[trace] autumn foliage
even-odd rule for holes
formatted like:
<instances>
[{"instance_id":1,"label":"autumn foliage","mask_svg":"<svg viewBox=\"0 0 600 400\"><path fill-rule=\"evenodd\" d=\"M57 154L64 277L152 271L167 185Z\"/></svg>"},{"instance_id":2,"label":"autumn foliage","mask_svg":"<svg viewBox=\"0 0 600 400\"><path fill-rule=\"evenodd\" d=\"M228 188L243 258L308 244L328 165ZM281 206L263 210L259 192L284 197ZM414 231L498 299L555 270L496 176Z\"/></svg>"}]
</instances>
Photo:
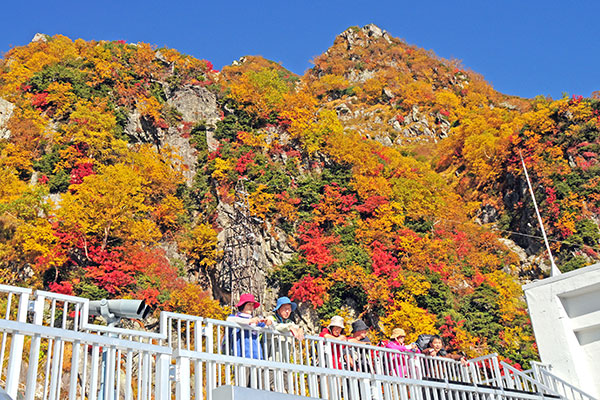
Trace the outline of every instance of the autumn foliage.
<instances>
[{"instance_id":1,"label":"autumn foliage","mask_svg":"<svg viewBox=\"0 0 600 400\"><path fill-rule=\"evenodd\" d=\"M60 35L10 50L0 62L0 97L16 105L0 143L0 278L3 283L19 283L92 298L116 296L141 297L156 308L220 318L227 314L209 292L222 255L221 214L232 207L237 182L245 182L250 213L261 235L286 255L269 267L269 281L278 291L312 307L323 322L336 314L363 318L373 327L374 338L384 339L396 326L406 329L409 343L420 333L440 333L452 349L474 356L495 351L524 366L537 355L518 278L544 276L540 266L522 262L500 239L504 235L528 250L539 249L529 199L524 196L520 153L529 169L558 258L565 269L575 269L599 259L597 218L600 211L599 156L600 103L596 98L520 99L498 93L478 75L451 61L367 27L346 30L302 78L261 57L245 57L218 73L209 62L141 43L73 41ZM181 90L196 91L215 99L217 121L186 121L172 99ZM195 161L186 166L184 155L193 154Z\"/></svg>"}]
</instances>

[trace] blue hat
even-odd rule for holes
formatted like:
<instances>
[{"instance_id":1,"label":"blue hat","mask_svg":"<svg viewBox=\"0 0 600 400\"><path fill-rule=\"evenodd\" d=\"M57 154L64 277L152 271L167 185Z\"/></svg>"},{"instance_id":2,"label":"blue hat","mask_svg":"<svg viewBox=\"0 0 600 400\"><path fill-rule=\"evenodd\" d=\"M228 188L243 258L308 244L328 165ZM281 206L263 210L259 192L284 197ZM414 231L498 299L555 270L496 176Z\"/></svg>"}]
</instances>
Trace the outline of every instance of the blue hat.
<instances>
[{"instance_id":1,"label":"blue hat","mask_svg":"<svg viewBox=\"0 0 600 400\"><path fill-rule=\"evenodd\" d=\"M287 304L291 304L292 310L292 312L296 310L297 306L297 304L296 303L291 301L288 297L284 296L277 299L277 304L274 310L272 311L276 312L282 305Z\"/></svg>"}]
</instances>

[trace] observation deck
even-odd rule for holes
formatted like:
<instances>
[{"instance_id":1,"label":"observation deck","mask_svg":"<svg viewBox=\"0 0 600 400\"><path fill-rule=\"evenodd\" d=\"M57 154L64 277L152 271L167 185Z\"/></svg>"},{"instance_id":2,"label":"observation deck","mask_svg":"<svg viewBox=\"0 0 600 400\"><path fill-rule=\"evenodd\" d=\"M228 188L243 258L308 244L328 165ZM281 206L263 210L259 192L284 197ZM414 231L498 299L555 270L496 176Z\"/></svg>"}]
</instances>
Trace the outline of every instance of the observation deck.
<instances>
[{"instance_id":1,"label":"observation deck","mask_svg":"<svg viewBox=\"0 0 600 400\"><path fill-rule=\"evenodd\" d=\"M149 332L90 324L90 300L83 298L4 285L0 285L0 385L12 399L37 400L81 399L98 400L209 400L262 398L261 400L302 398L407 400L542 399L594 400L591 396L553 375L546 366L534 362L532 370L520 371L501 361L493 354L469 360L468 365L446 358L432 357L373 346L343 342L310 336L301 341L267 328L254 328L202 317L161 311L157 332ZM256 340L240 340L240 347L234 345L238 340L255 335ZM259 354L260 359L244 357L245 354Z\"/></svg>"}]
</instances>

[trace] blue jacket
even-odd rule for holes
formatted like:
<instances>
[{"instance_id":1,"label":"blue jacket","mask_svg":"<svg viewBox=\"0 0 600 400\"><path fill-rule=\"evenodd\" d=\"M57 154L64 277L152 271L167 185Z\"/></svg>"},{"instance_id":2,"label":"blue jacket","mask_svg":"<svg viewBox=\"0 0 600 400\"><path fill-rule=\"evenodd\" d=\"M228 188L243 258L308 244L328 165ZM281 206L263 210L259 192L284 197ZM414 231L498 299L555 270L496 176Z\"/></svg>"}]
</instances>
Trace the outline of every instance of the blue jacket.
<instances>
[{"instance_id":1,"label":"blue jacket","mask_svg":"<svg viewBox=\"0 0 600 400\"><path fill-rule=\"evenodd\" d=\"M228 328L229 341L231 348L231 355L242 357L257 359L264 359L262 348L259 338L259 331L248 329L242 329ZM238 312L238 313L231 315L226 320L230 322L234 322L243 325L248 323L243 320L249 320L252 316L249 314ZM256 325L258 327L265 327L265 323L261 322Z\"/></svg>"}]
</instances>

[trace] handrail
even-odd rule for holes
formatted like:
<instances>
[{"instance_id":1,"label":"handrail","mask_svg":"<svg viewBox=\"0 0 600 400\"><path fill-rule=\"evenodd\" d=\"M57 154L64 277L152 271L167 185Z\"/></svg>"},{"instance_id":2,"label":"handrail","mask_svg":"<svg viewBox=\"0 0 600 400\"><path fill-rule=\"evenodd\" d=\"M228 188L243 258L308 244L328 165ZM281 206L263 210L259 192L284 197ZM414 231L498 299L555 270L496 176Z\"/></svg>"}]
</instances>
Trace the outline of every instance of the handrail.
<instances>
[{"instance_id":1,"label":"handrail","mask_svg":"<svg viewBox=\"0 0 600 400\"><path fill-rule=\"evenodd\" d=\"M522 390L532 391L543 394L543 393L547 393L565 398L548 386L534 379L528 375L524 372L517 369L503 361L501 361L500 364L504 370L508 372L504 374L504 379L511 388ZM511 381L509 377L511 373L513 377ZM524 383L530 384L528 388L524 384ZM514 378L518 376L518 379Z\"/></svg>"},{"instance_id":2,"label":"handrail","mask_svg":"<svg viewBox=\"0 0 600 400\"><path fill-rule=\"evenodd\" d=\"M50 400L61 398L61 374L70 374L69 399L74 400L77 392L94 394L89 400L100 400L94 395L104 391L104 400L110 400L110 386L117 393L124 386L124 399L129 400L136 384L139 400L170 399L170 384L177 385L177 400L188 400L194 391L197 400L211 400L210 390L224 384L251 385L259 389L338 400L346 398L379 399L383 394L386 399L448 399L469 397L469 393L492 394L499 399L540 399L545 393L573 400L596 400L585 393L551 374L539 365L533 364L532 376L498 360L497 353L470 359L466 367L456 360L370 345L307 335L300 341L288 333L281 333L270 327L261 328L226 321L170 312L161 312L157 328L152 332L89 324L89 299L0 285L0 292L6 292L7 314L0 327L1 338L0 365L7 365L7 392L16 399L18 386L26 387L25 400L35 400L41 381L45 381L42 398ZM26 360L27 374L25 383L21 376L21 360ZM64 368L70 356L70 373ZM0 367L0 381L5 376Z\"/></svg>"},{"instance_id":3,"label":"handrail","mask_svg":"<svg viewBox=\"0 0 600 400\"><path fill-rule=\"evenodd\" d=\"M547 386L551 386L553 390L563 397L572 400L596 400L596 398L550 372L547 365L535 361L531 363L534 376L537 380Z\"/></svg>"}]
</instances>

